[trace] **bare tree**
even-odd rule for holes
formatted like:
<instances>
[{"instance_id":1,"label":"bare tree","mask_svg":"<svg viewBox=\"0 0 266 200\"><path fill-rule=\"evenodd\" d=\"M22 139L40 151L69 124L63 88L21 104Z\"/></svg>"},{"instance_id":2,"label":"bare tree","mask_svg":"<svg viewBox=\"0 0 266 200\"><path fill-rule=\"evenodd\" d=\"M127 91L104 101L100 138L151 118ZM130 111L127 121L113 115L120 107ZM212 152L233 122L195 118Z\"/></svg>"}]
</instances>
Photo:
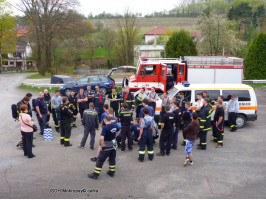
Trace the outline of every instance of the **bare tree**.
<instances>
[{"instance_id":1,"label":"bare tree","mask_svg":"<svg viewBox=\"0 0 266 200\"><path fill-rule=\"evenodd\" d=\"M133 64L134 56L134 46L138 41L138 32L136 20L136 16L133 14L128 10L124 13L124 17L116 19L117 37L117 44L115 47L115 56L116 56L115 60L116 60L118 64L128 65Z\"/></svg>"},{"instance_id":2,"label":"bare tree","mask_svg":"<svg viewBox=\"0 0 266 200\"><path fill-rule=\"evenodd\" d=\"M77 4L77 0L21 0L22 5L20 5L20 8L31 22L32 23L32 27L36 37L37 55L37 62L40 68L40 72L43 76L45 74L46 70L52 67L51 49L52 43L53 38L63 30L68 28L69 24L71 22L71 18L69 16L70 9L74 9Z\"/></svg>"}]
</instances>

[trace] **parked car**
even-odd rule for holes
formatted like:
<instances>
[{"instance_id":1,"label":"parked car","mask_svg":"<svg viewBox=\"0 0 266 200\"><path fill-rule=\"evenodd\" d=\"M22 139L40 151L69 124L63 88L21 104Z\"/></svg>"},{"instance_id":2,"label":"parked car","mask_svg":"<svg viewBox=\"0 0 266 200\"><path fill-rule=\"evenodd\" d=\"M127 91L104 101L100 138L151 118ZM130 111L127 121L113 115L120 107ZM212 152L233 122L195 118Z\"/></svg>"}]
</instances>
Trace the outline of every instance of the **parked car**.
<instances>
[{"instance_id":1,"label":"parked car","mask_svg":"<svg viewBox=\"0 0 266 200\"><path fill-rule=\"evenodd\" d=\"M115 81L111 78L108 76L104 76L101 75L97 76L86 76L79 79L73 83L64 85L64 86L60 88L60 94L63 95L69 96L71 91L73 91L74 90L76 94L78 94L81 87L84 88L85 91L87 87L89 85L91 85L92 89L95 90L95 86L98 85L103 92L105 94L111 92L112 87L116 86L115 85Z\"/></svg>"},{"instance_id":2,"label":"parked car","mask_svg":"<svg viewBox=\"0 0 266 200\"><path fill-rule=\"evenodd\" d=\"M74 79L72 77L63 75L53 75L51 78L51 84L66 84L74 82Z\"/></svg>"}]
</instances>

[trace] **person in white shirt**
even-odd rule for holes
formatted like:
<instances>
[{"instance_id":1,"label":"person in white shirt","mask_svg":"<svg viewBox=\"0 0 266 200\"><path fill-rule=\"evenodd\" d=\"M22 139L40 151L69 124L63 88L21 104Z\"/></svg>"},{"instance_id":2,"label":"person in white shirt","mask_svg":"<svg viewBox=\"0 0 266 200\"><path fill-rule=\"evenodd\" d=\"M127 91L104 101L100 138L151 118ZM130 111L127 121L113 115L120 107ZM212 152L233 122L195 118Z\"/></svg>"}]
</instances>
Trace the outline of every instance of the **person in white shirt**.
<instances>
[{"instance_id":1,"label":"person in white shirt","mask_svg":"<svg viewBox=\"0 0 266 200\"><path fill-rule=\"evenodd\" d=\"M197 96L198 101L196 103L196 108L198 111L201 110L201 109L203 105L203 98L202 93L198 93Z\"/></svg>"}]
</instances>

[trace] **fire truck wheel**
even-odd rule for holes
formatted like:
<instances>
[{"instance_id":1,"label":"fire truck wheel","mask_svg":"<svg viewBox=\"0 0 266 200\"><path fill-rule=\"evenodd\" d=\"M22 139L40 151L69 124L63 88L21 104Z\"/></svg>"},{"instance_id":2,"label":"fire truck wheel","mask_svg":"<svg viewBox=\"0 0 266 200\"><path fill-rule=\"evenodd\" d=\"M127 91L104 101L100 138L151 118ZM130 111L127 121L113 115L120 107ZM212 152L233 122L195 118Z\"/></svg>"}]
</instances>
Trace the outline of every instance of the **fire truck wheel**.
<instances>
[{"instance_id":1,"label":"fire truck wheel","mask_svg":"<svg viewBox=\"0 0 266 200\"><path fill-rule=\"evenodd\" d=\"M122 82L122 87L127 87L129 83L128 78L125 77Z\"/></svg>"}]
</instances>

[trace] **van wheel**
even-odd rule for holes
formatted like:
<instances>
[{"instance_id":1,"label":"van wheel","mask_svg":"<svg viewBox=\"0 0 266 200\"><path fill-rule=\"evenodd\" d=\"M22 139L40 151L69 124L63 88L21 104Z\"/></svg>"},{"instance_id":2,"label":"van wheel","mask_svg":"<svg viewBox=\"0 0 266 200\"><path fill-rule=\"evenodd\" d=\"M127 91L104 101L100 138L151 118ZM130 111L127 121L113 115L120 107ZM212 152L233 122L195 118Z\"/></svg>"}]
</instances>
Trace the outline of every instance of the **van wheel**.
<instances>
[{"instance_id":1,"label":"van wheel","mask_svg":"<svg viewBox=\"0 0 266 200\"><path fill-rule=\"evenodd\" d=\"M246 122L246 117L244 115L238 114L237 115L236 121L237 127L238 128L243 128Z\"/></svg>"},{"instance_id":2,"label":"van wheel","mask_svg":"<svg viewBox=\"0 0 266 200\"><path fill-rule=\"evenodd\" d=\"M129 82L128 78L125 77L122 82L122 87L127 87L129 83Z\"/></svg>"}]
</instances>

